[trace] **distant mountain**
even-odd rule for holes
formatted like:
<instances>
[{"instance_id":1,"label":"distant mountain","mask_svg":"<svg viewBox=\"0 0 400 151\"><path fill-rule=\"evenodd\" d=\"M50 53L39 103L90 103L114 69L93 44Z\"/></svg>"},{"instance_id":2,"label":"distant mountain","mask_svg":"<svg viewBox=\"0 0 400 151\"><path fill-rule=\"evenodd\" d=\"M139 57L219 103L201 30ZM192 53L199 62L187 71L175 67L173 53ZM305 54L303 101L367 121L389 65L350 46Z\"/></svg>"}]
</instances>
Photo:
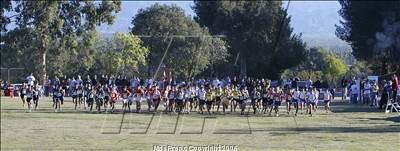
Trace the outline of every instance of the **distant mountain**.
<instances>
[{"instance_id":1,"label":"distant mountain","mask_svg":"<svg viewBox=\"0 0 400 151\"><path fill-rule=\"evenodd\" d=\"M339 24L340 19L341 19L337 12L338 12L341 7L337 1L291 1L288 11L288 13L291 17L291 25L294 29L294 33L302 33L302 37L304 41L308 43L308 47L323 47L333 51L351 51L351 47L345 42L341 40L335 36L335 24ZM285 7L287 5L282 5ZM287 4L287 2L284 3Z\"/></svg>"}]
</instances>

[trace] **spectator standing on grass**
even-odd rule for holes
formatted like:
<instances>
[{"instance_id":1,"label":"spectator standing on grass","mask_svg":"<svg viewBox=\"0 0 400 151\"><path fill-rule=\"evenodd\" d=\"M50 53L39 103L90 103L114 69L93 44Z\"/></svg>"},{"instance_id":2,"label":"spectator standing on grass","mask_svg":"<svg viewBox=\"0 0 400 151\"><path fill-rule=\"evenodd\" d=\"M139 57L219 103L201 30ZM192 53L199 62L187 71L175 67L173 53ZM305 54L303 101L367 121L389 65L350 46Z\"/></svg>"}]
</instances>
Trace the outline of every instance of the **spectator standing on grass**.
<instances>
[{"instance_id":1,"label":"spectator standing on grass","mask_svg":"<svg viewBox=\"0 0 400 151\"><path fill-rule=\"evenodd\" d=\"M380 102L379 103L379 109L382 109L384 105L386 105L388 100L389 100L390 93L391 89L391 81L386 82L384 79L383 84L382 93Z\"/></svg>"},{"instance_id":2,"label":"spectator standing on grass","mask_svg":"<svg viewBox=\"0 0 400 151\"><path fill-rule=\"evenodd\" d=\"M342 100L346 100L347 99L346 95L347 97L347 90L348 82L346 78L344 78L341 80L342 94Z\"/></svg>"},{"instance_id":3,"label":"spectator standing on grass","mask_svg":"<svg viewBox=\"0 0 400 151\"><path fill-rule=\"evenodd\" d=\"M306 88L310 88L313 84L313 80L312 82L311 77L309 77L309 78L306 82Z\"/></svg>"},{"instance_id":4,"label":"spectator standing on grass","mask_svg":"<svg viewBox=\"0 0 400 151\"><path fill-rule=\"evenodd\" d=\"M364 97L363 95L363 104L367 104L367 106L370 102L371 86L369 80L367 80L364 84L363 91L364 89L363 93Z\"/></svg>"},{"instance_id":5,"label":"spectator standing on grass","mask_svg":"<svg viewBox=\"0 0 400 151\"><path fill-rule=\"evenodd\" d=\"M395 73L394 75L393 73L392 78L392 86L391 84L392 90L392 97L394 102L396 102L397 92L399 88L399 84L398 79Z\"/></svg>"},{"instance_id":6,"label":"spectator standing on grass","mask_svg":"<svg viewBox=\"0 0 400 151\"><path fill-rule=\"evenodd\" d=\"M372 85L371 102L372 100L371 106L378 106L377 98L379 89L379 87L377 83L377 81L374 81Z\"/></svg>"},{"instance_id":7,"label":"spectator standing on grass","mask_svg":"<svg viewBox=\"0 0 400 151\"><path fill-rule=\"evenodd\" d=\"M355 82L353 82L350 88L350 92L351 96L350 99L353 104L357 103L358 91L358 90L357 86Z\"/></svg>"}]
</instances>

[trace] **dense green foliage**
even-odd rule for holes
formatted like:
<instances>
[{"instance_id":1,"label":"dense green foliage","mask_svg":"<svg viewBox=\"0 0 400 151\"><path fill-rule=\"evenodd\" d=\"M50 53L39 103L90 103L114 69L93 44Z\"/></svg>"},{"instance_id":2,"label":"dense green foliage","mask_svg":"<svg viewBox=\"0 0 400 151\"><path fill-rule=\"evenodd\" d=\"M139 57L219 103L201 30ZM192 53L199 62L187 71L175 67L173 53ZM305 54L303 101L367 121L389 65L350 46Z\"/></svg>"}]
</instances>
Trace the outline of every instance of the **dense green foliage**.
<instances>
[{"instance_id":1,"label":"dense green foliage","mask_svg":"<svg viewBox=\"0 0 400 151\"><path fill-rule=\"evenodd\" d=\"M287 70L283 73L282 78L286 78L297 77L301 79L312 79L313 81L318 80L322 80L326 81L330 84L333 85L337 84L337 81L346 74L348 68L344 61L334 54L329 52L322 48L312 48L307 51L307 58L304 62L293 68Z\"/></svg>"},{"instance_id":2,"label":"dense green foliage","mask_svg":"<svg viewBox=\"0 0 400 151\"><path fill-rule=\"evenodd\" d=\"M60 69L63 65L66 58L74 58L73 62L77 64L76 68L83 67L84 70L89 70L91 62L90 57L96 36L95 27L103 23L113 24L114 14L120 10L120 1L104 1L100 2L88 1L80 2L82 1L15 1L15 6L8 6L1 9L3 13L4 8L9 9L13 9L15 13L15 18L16 28L11 31L4 34L4 41L2 37L2 51L5 50L9 52L21 51L23 55L30 55L28 57L32 57L31 60L25 60L29 65L24 67L29 70L34 70L41 82L46 76L49 60L53 60L50 65L53 74L59 74ZM8 60L2 60L2 66L6 64L13 64L15 60ZM48 55L56 54L52 58L48 60ZM13 53L9 54L4 53L7 56L12 56ZM15 41L19 39L23 39L23 41ZM2 13L2 21L4 16ZM65 72L73 72L74 70ZM6 20L11 18L6 18Z\"/></svg>"},{"instance_id":3,"label":"dense green foliage","mask_svg":"<svg viewBox=\"0 0 400 151\"><path fill-rule=\"evenodd\" d=\"M292 29L289 25L290 19L282 7L282 2L276 1L195 1L194 9L197 15L196 19L201 25L209 28L212 34L222 34L227 36L226 40L230 47L229 52L231 54L228 65L237 64L238 60L242 70L240 73L255 77L266 77L274 79L278 79L281 73L286 69L297 65L303 60L305 53L305 44L302 42L301 37L292 33ZM225 68L230 66L226 65Z\"/></svg>"},{"instance_id":4,"label":"dense green foliage","mask_svg":"<svg viewBox=\"0 0 400 151\"><path fill-rule=\"evenodd\" d=\"M203 71L212 64L217 64L225 61L227 54L226 46L225 42L218 37L211 36L206 28L202 27L188 16L185 16L183 9L180 8L174 5L170 6L166 5L155 4L148 8L139 10L138 14L132 20L133 27L131 32L140 36L144 43L144 45L150 49L150 54L147 61L148 63L148 76L155 74L160 65L160 64L165 66L165 70L172 71L173 76L180 78L191 78Z\"/></svg>"},{"instance_id":5,"label":"dense green foliage","mask_svg":"<svg viewBox=\"0 0 400 151\"><path fill-rule=\"evenodd\" d=\"M140 65L144 65L146 62L146 58L149 52L147 48L143 47L140 39L138 36L131 34L115 33L113 39L104 39L98 42L97 47L96 58L95 56L96 63L93 70L100 74L110 74L114 75L118 73L126 73L129 75L133 75L134 73L138 73L138 69Z\"/></svg>"}]
</instances>

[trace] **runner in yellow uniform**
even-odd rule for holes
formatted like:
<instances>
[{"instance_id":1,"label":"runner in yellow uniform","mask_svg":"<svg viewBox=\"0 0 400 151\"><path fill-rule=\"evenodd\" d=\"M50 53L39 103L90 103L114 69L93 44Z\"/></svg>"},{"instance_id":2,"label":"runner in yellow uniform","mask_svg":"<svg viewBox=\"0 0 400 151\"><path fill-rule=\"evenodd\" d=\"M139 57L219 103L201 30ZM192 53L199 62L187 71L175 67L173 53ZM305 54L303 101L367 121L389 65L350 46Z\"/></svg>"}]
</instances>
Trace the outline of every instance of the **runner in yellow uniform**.
<instances>
[{"instance_id":1,"label":"runner in yellow uniform","mask_svg":"<svg viewBox=\"0 0 400 151\"><path fill-rule=\"evenodd\" d=\"M210 115L212 113L210 112L214 97L214 91L213 93L212 88L209 88L206 93L206 101L207 111Z\"/></svg>"}]
</instances>

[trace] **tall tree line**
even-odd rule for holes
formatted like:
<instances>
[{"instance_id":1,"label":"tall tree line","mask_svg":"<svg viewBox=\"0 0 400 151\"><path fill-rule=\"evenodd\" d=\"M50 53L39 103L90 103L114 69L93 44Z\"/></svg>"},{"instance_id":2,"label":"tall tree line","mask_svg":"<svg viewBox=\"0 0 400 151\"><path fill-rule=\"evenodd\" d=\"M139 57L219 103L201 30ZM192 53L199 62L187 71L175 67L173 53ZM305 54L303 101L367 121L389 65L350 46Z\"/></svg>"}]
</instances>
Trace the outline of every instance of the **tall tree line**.
<instances>
[{"instance_id":1,"label":"tall tree line","mask_svg":"<svg viewBox=\"0 0 400 151\"><path fill-rule=\"evenodd\" d=\"M27 65L23 67L34 72L42 82L46 76L48 66L53 67L58 65L48 65L48 54L56 54L71 53L70 57L78 57L75 62L83 66L89 61L88 57L93 53L91 48L94 44L96 36L95 27L103 23L112 24L115 17L114 14L120 11L120 1L103 1L99 2L91 1L10 1L2 1L2 9L1 20L6 22L1 26L2 41L2 65L15 65L12 55L14 51L18 51L21 56L16 56L15 59L23 59ZM12 19L15 23L16 27L10 31L5 28ZM55 64L62 63L67 58L59 58L55 57L51 59L55 59ZM5 15L5 11L12 11L16 14L12 18ZM29 60L25 60L27 56L32 58Z\"/></svg>"},{"instance_id":2,"label":"tall tree line","mask_svg":"<svg viewBox=\"0 0 400 151\"><path fill-rule=\"evenodd\" d=\"M99 39L95 27L103 23L112 24L116 14L120 9L120 1L114 1L21 1L15 2L3 1L1 2L10 5L2 5L1 20L8 24L12 19L16 24L16 28L9 31L5 28L2 28L2 67L13 66L16 61L31 71L36 71L36 75L62 75L87 74L95 72L115 74L121 71L139 73L148 72L147 77L157 76L156 71L170 71L176 78L187 79L198 75L211 76L224 75L236 67L242 68L242 75L278 79L284 70L298 65L305 60L306 50L305 43L301 40L301 36L294 34L290 24L290 19L280 1L195 1L193 8L197 15L194 19L184 13L183 9L173 5L167 5L155 4L150 7L141 9L132 19L132 27L129 34L116 34L110 39ZM7 18L3 12L16 11L14 19ZM3 23L2 27L7 27Z\"/></svg>"}]
</instances>

